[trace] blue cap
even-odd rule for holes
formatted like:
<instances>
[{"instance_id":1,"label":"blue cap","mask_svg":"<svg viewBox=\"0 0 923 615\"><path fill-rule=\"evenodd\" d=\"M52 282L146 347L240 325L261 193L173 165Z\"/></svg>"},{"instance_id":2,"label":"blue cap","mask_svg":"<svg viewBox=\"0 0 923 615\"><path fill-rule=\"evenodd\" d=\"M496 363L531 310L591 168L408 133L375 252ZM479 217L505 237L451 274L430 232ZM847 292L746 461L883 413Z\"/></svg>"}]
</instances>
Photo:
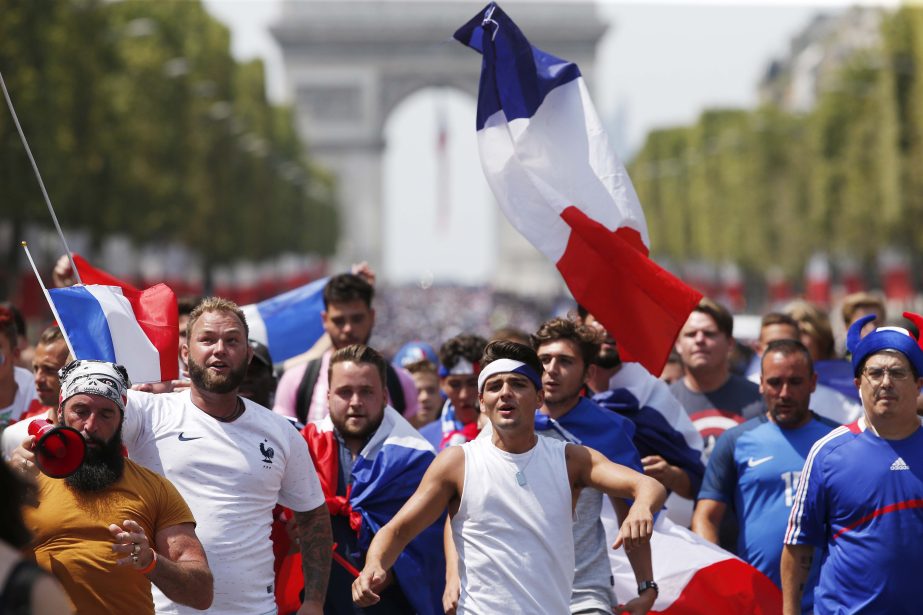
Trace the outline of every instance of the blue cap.
<instances>
[{"instance_id":1,"label":"blue cap","mask_svg":"<svg viewBox=\"0 0 923 615\"><path fill-rule=\"evenodd\" d=\"M908 359L918 377L923 376L923 350L920 346L918 340L914 338L908 330L900 327L880 327L861 338L861 330L869 322L878 316L874 314L869 314L855 321L848 330L846 343L847 349L852 355L852 364L854 376L858 378L862 364L869 356L884 350L893 350L901 353ZM906 311L903 316L918 324L923 321L923 317Z\"/></svg>"},{"instance_id":2,"label":"blue cap","mask_svg":"<svg viewBox=\"0 0 923 615\"><path fill-rule=\"evenodd\" d=\"M429 343L417 340L405 343L395 355L392 362L400 367L404 367L412 363L423 360L427 360L438 366L439 362L437 355L433 347Z\"/></svg>"}]
</instances>

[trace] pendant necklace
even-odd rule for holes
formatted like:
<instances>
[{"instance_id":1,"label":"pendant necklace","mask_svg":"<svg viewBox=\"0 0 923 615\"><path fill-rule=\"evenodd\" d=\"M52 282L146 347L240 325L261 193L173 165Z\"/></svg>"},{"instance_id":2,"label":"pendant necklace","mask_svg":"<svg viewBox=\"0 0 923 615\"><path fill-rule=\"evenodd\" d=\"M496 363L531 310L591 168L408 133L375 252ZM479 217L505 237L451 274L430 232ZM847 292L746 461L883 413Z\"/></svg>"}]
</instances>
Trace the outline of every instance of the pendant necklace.
<instances>
[{"instance_id":1,"label":"pendant necklace","mask_svg":"<svg viewBox=\"0 0 923 615\"><path fill-rule=\"evenodd\" d=\"M531 461L535 454L535 449L537 446L537 438L536 443L532 448L529 458L523 466L522 468L517 470L515 477L519 486L524 487L527 485L527 480L524 472L527 467Z\"/></svg>"}]
</instances>

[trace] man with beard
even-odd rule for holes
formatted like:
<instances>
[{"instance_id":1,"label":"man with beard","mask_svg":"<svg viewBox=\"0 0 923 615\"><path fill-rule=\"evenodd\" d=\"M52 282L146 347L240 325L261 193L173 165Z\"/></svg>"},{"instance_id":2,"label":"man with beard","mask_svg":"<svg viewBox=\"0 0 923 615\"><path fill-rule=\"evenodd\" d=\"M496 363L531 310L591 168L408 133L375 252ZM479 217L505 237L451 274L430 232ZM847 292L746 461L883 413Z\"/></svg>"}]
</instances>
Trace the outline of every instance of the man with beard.
<instances>
[{"instance_id":1,"label":"man with beard","mask_svg":"<svg viewBox=\"0 0 923 615\"><path fill-rule=\"evenodd\" d=\"M125 442L133 459L172 480L199 521L198 531L215 576L215 598L210 613L229 615L275 612L273 558L270 528L276 502L293 510L303 562L305 597L299 613L320 613L329 572L331 546L330 527L322 493L304 441L287 420L237 394L252 356L245 317L235 303L219 298L207 298L190 313L187 342L181 350L192 382L190 388L179 393L155 394L131 391L126 411ZM155 591L155 600L159 612L186 614L187 610Z\"/></svg>"},{"instance_id":2,"label":"man with beard","mask_svg":"<svg viewBox=\"0 0 923 615\"><path fill-rule=\"evenodd\" d=\"M374 287L368 280L369 272L358 274L351 273L337 275L330 278L323 290L324 309L321 314L324 329L333 346L320 357L288 369L279 380L274 403L273 411L287 417L296 419L303 424L323 419L327 414L328 373L331 355L337 350L353 344L368 344L375 321L375 311L372 306ZM392 407L409 419L416 413L418 403L412 378L404 369L389 365L386 374L387 389Z\"/></svg>"},{"instance_id":3,"label":"man with beard","mask_svg":"<svg viewBox=\"0 0 923 615\"><path fill-rule=\"evenodd\" d=\"M364 565L365 551L376 532L389 521L414 491L435 456L433 449L403 417L387 404L385 385L386 361L376 350L363 345L353 345L337 350L330 359L329 380L329 416L320 422L308 424L304 432L326 496L337 547L338 562L332 567L324 612L328 615L350 615L367 613L403 615L407 613L442 614L441 601L444 579L444 561L442 549L442 516L438 516L408 547L388 571L380 601L372 610L361 609L353 606L350 589L354 578L346 566L360 568Z\"/></svg>"},{"instance_id":4,"label":"man with beard","mask_svg":"<svg viewBox=\"0 0 923 615\"><path fill-rule=\"evenodd\" d=\"M203 548L195 534L195 520L182 498L170 482L122 455L121 433L125 412L127 373L122 366L96 361L74 361L61 371L62 390L57 422L80 431L88 446L85 461L76 473L60 481L38 473L34 455L35 437L29 437L15 453L12 465L37 476L37 507L25 509L26 523L34 535L33 548L38 563L59 580L79 613L153 613L152 583L173 601L199 609L208 609L213 597L213 581Z\"/></svg>"},{"instance_id":5,"label":"man with beard","mask_svg":"<svg viewBox=\"0 0 923 615\"><path fill-rule=\"evenodd\" d=\"M808 408L817 380L808 349L795 339L782 339L768 343L762 355L760 389L764 396L767 412L725 432L718 440L709 462L694 514L692 530L712 542L718 543L720 526L727 510L733 511L740 529L736 553L780 586L780 546L804 462L812 445L839 425L819 416ZM802 607L806 613L813 609L813 590L817 577L815 568L807 582Z\"/></svg>"}]
</instances>

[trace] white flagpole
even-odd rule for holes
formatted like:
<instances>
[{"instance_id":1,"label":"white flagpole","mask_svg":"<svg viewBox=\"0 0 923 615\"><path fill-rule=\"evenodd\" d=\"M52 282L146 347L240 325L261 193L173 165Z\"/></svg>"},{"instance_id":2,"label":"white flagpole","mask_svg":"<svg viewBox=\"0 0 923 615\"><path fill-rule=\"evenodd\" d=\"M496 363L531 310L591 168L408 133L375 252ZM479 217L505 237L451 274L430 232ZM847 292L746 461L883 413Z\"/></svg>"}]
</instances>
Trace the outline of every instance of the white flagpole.
<instances>
[{"instance_id":1,"label":"white flagpole","mask_svg":"<svg viewBox=\"0 0 923 615\"><path fill-rule=\"evenodd\" d=\"M33 259L27 245L27 242L22 241L21 244L25 252L40 286L50 307L72 357L77 358L70 341L67 333L48 291L44 285Z\"/></svg>"},{"instance_id":2,"label":"white flagpole","mask_svg":"<svg viewBox=\"0 0 923 615\"><path fill-rule=\"evenodd\" d=\"M21 140L23 144L37 179L47 207L71 264L72 270L78 284L82 284L82 282L71 252L64 236L38 168L19 121L1 72L0 73L0 82L6 102ZM26 251L28 255L28 249Z\"/></svg>"}]
</instances>

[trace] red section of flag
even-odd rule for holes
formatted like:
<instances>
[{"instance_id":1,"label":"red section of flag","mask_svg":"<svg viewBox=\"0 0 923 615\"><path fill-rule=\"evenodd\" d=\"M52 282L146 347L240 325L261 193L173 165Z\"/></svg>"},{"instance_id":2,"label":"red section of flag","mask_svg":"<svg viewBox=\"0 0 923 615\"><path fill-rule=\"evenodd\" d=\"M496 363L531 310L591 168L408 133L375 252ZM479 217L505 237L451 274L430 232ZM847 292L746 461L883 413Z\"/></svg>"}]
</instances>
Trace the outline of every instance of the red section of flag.
<instances>
[{"instance_id":1,"label":"red section of flag","mask_svg":"<svg viewBox=\"0 0 923 615\"><path fill-rule=\"evenodd\" d=\"M178 362L179 333L178 324L178 309L176 295L166 284L158 284L143 291L122 289L123 295L128 299L140 327L158 350L160 358L160 372L163 380L177 379L179 375Z\"/></svg>"},{"instance_id":2,"label":"red section of flag","mask_svg":"<svg viewBox=\"0 0 923 615\"><path fill-rule=\"evenodd\" d=\"M128 299L140 327L158 350L160 357L160 368L162 380L171 380L179 377L178 360L179 335L178 322L178 309L176 295L170 287L161 283L142 291L102 270L95 268L77 253L72 255L83 285L100 285L120 287L124 296Z\"/></svg>"},{"instance_id":3,"label":"red section of flag","mask_svg":"<svg viewBox=\"0 0 923 615\"><path fill-rule=\"evenodd\" d=\"M121 288L127 297L128 293L124 291L139 292L139 289L128 283L115 277L107 272L94 267L76 252L73 256L74 263L80 276L81 282L85 285L96 285L117 286Z\"/></svg>"},{"instance_id":4,"label":"red section of flag","mask_svg":"<svg viewBox=\"0 0 923 615\"><path fill-rule=\"evenodd\" d=\"M617 341L623 360L639 362L653 374L661 372L678 333L702 295L646 257L646 250L637 231L626 227L611 231L576 207L570 205L560 215L572 229L565 252L558 262L557 267L576 300L600 321Z\"/></svg>"},{"instance_id":5,"label":"red section of flag","mask_svg":"<svg viewBox=\"0 0 923 615\"><path fill-rule=\"evenodd\" d=\"M773 615L782 613L782 599L781 592L770 579L751 566L733 557L699 569L683 589L681 594L670 606L663 610L651 610L650 614L673 615L738 615L744 613L752 615Z\"/></svg>"}]
</instances>

